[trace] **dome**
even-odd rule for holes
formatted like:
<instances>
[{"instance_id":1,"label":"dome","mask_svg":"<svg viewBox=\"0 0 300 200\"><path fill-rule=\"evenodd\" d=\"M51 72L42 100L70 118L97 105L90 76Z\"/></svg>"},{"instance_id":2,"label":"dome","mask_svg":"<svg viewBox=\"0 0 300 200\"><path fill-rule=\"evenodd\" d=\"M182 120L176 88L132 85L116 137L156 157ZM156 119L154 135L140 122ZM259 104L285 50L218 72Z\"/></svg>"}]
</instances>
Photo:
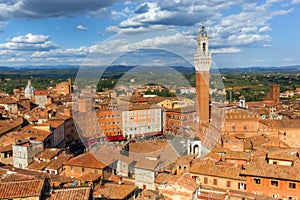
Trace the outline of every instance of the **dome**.
<instances>
[{"instance_id":1,"label":"dome","mask_svg":"<svg viewBox=\"0 0 300 200\"><path fill-rule=\"evenodd\" d=\"M34 92L35 90L33 86L31 86L31 82L29 80L28 83L25 89L25 97L28 98L32 98L34 96Z\"/></svg>"}]
</instances>

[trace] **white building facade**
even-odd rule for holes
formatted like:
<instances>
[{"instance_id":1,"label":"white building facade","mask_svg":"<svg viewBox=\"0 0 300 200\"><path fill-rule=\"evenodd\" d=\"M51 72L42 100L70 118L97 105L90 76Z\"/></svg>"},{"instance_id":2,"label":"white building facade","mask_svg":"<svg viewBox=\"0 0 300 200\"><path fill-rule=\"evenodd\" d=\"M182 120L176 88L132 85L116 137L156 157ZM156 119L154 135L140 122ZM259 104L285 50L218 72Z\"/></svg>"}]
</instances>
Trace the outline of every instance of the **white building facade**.
<instances>
[{"instance_id":1,"label":"white building facade","mask_svg":"<svg viewBox=\"0 0 300 200\"><path fill-rule=\"evenodd\" d=\"M155 106L151 106L143 105L137 107L133 106L126 110L122 110L122 117L123 133L124 137L131 138L145 136L150 136L162 134L162 111L161 107Z\"/></svg>"}]
</instances>

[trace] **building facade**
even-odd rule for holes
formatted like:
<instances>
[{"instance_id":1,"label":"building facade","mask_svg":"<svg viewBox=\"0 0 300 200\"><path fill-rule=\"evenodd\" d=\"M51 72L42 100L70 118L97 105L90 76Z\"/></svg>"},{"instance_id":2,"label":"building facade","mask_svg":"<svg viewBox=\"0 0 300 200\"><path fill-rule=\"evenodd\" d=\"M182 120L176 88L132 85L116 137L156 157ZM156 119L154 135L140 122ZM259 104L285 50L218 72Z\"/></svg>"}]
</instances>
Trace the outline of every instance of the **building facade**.
<instances>
[{"instance_id":1,"label":"building facade","mask_svg":"<svg viewBox=\"0 0 300 200\"><path fill-rule=\"evenodd\" d=\"M14 144L13 147L13 166L17 168L21 168L23 169L27 167L30 163L34 161L34 156L35 156L41 152L42 152L44 148L42 142L34 141L25 141L27 142L22 142L18 144Z\"/></svg>"},{"instance_id":2,"label":"building facade","mask_svg":"<svg viewBox=\"0 0 300 200\"><path fill-rule=\"evenodd\" d=\"M131 106L122 110L122 116L123 134L125 138L130 138L146 136L150 136L162 134L162 111L161 107L156 106L144 105L140 105L136 106Z\"/></svg>"},{"instance_id":3,"label":"building facade","mask_svg":"<svg viewBox=\"0 0 300 200\"><path fill-rule=\"evenodd\" d=\"M35 104L40 105L38 106L43 107L48 103L47 96L47 90L36 90L34 91L35 99Z\"/></svg>"}]
</instances>

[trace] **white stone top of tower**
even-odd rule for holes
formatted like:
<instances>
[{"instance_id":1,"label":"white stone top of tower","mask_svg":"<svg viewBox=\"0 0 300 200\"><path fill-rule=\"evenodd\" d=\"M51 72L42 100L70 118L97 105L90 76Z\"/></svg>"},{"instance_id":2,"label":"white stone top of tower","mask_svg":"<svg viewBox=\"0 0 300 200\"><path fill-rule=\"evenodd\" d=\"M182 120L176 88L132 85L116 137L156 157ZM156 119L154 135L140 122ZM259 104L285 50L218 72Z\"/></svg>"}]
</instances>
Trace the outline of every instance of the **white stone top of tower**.
<instances>
[{"instance_id":1,"label":"white stone top of tower","mask_svg":"<svg viewBox=\"0 0 300 200\"><path fill-rule=\"evenodd\" d=\"M211 62L211 54L209 51L209 39L208 35L205 31L205 29L202 25L202 28L196 38L197 42L197 51L194 56L194 64L197 72L198 71L208 71L210 70Z\"/></svg>"}]
</instances>

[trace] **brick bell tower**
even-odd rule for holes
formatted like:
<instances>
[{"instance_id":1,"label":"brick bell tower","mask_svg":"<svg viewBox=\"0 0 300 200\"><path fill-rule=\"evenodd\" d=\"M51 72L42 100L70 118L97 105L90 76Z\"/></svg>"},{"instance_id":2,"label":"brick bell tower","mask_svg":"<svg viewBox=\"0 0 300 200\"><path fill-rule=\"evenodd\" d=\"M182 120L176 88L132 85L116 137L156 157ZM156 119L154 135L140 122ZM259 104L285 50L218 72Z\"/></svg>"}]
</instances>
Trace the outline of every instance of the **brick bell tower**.
<instances>
[{"instance_id":1,"label":"brick bell tower","mask_svg":"<svg viewBox=\"0 0 300 200\"><path fill-rule=\"evenodd\" d=\"M209 74L211 63L211 52L210 54L208 48L209 46L208 35L205 31L205 29L203 25L202 28L196 39L197 41L197 51L194 56L194 63L196 70L196 85L197 109L197 113L199 125L200 128L206 125L209 125L210 115L210 111L209 100L210 102L209 86L210 72Z\"/></svg>"}]
</instances>

